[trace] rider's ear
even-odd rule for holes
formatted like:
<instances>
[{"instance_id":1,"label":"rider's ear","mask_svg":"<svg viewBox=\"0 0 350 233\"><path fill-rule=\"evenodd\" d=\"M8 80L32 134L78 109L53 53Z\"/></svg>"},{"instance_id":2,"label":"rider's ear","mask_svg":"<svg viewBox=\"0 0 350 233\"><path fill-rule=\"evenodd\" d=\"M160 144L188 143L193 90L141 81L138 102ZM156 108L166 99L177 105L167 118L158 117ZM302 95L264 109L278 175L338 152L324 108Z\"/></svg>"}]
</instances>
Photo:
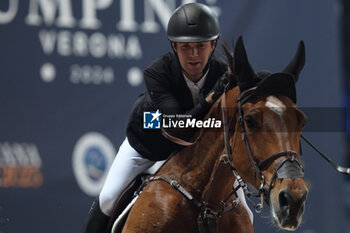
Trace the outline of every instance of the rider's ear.
<instances>
[{"instance_id":1,"label":"rider's ear","mask_svg":"<svg viewBox=\"0 0 350 233\"><path fill-rule=\"evenodd\" d=\"M177 42L171 42L171 45L174 51L177 52L176 43Z\"/></svg>"},{"instance_id":2,"label":"rider's ear","mask_svg":"<svg viewBox=\"0 0 350 233\"><path fill-rule=\"evenodd\" d=\"M212 41L211 40L211 45L215 50L217 43L217 39L216 39Z\"/></svg>"},{"instance_id":3,"label":"rider's ear","mask_svg":"<svg viewBox=\"0 0 350 233\"><path fill-rule=\"evenodd\" d=\"M305 64L305 46L303 41L300 41L296 52L294 56L294 57L283 71L284 72L292 74L294 77L294 81L297 82L299 77L299 75Z\"/></svg>"}]
</instances>

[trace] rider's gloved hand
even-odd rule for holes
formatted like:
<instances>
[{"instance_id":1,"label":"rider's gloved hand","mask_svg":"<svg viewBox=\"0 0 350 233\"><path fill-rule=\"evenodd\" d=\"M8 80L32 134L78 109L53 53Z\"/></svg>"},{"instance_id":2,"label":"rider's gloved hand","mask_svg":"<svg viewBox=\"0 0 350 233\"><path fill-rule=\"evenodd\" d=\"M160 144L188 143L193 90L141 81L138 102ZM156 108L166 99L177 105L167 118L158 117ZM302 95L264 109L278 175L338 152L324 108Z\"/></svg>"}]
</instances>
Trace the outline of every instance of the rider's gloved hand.
<instances>
[{"instance_id":1,"label":"rider's gloved hand","mask_svg":"<svg viewBox=\"0 0 350 233\"><path fill-rule=\"evenodd\" d=\"M216 101L223 93L224 91L227 86L228 88L232 81L232 75L227 72L226 72L219 78L214 86L207 96L206 100L208 103L212 103Z\"/></svg>"}]
</instances>

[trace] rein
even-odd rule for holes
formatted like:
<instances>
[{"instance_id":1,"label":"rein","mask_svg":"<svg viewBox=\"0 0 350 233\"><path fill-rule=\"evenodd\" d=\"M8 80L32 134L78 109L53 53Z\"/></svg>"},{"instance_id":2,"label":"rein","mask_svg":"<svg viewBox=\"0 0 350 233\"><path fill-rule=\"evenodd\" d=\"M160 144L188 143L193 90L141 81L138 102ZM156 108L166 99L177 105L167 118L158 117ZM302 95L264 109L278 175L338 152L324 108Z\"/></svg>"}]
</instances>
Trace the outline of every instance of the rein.
<instances>
[{"instance_id":1,"label":"rein","mask_svg":"<svg viewBox=\"0 0 350 233\"><path fill-rule=\"evenodd\" d=\"M313 149L324 159L333 167L340 173L348 175L350 175L350 168L343 167L338 165L335 163L329 158L324 154L315 146L307 139L302 135L301 134L301 138Z\"/></svg>"},{"instance_id":2,"label":"rein","mask_svg":"<svg viewBox=\"0 0 350 233\"><path fill-rule=\"evenodd\" d=\"M225 206L228 199L235 194L238 197L236 192L241 188L246 195L249 202L253 205L256 212L259 213L263 210L263 196L261 193L261 199L260 203L256 204L249 197L253 195L248 189L247 185L240 176L237 171L232 162L232 152L229 140L229 126L230 122L228 122L227 115L226 90L221 97L221 110L223 125L224 141L226 154L222 155L218 164L215 168L213 177L210 182L208 191L202 202L197 200L175 180L170 180L159 176L151 177L148 181L153 181L160 180L166 182L181 193L196 206L201 209L200 218L204 221L209 218L213 219L221 216L224 212L232 210L239 202L239 198L237 198L229 205ZM238 184L227 196L224 200L220 201L219 211L217 212L208 207L208 201L212 192L213 185L215 182L217 174L222 165L228 165ZM177 144L184 146L189 146L194 144L201 138L203 130L201 131L194 141L189 142L173 136L169 134L164 130L162 133L167 139ZM251 152L249 154L252 161L256 168L256 172L259 169L254 160ZM243 112L239 106L233 115L236 116L237 112ZM265 164L270 163L268 159L260 164L265 167ZM250 148L247 140L245 140L247 148L250 152ZM265 183L263 183L259 190L263 189ZM240 99L238 99L238 104L241 104ZM243 119L242 114L239 114L241 119ZM216 109L219 105L219 102L217 102ZM279 158L285 154L281 154ZM261 174L260 169L258 174ZM244 130L243 133L245 136Z\"/></svg>"},{"instance_id":3,"label":"rein","mask_svg":"<svg viewBox=\"0 0 350 233\"><path fill-rule=\"evenodd\" d=\"M226 154L221 156L219 162L214 169L214 174L211 179L208 190L202 201L199 201L194 197L180 184L176 180L172 180L159 176L151 177L146 183L159 180L167 183L180 192L185 197L189 200L196 206L201 209L198 220L199 231L205 233L212 233L217 232L217 220L221 215L234 209L240 202L237 192L241 187L245 195L250 195L247 185L238 174L232 162L232 153L229 141L229 123L227 118L226 89L221 98L221 108L222 112L224 140ZM224 165L229 167L238 184L232 186L232 191L220 202L216 212L207 204L212 193L213 186L217 178L218 171ZM171 141L180 145L187 146L192 145L198 141L202 135L203 129L194 141L190 142L181 139L170 135L166 131L162 131L163 136L164 136ZM236 197L231 203L227 204L227 202L234 194ZM251 201L256 210L260 209L259 204L256 205ZM216 108L218 108L220 102L217 102ZM237 115L235 111L234 116Z\"/></svg>"},{"instance_id":4,"label":"rein","mask_svg":"<svg viewBox=\"0 0 350 233\"><path fill-rule=\"evenodd\" d=\"M197 221L199 233L217 233L217 221L219 217L226 212L233 210L240 202L237 192L241 187L243 190L247 190L247 186L239 176L236 179L239 185L234 185L231 192L221 201L216 212L208 205L208 201L212 192L212 188L217 174L221 166L228 165L233 173L236 174L235 168L233 166L229 156L225 154L220 157L220 160L215 169L214 177L211 181L208 192L206 194L205 198L201 201L199 201L193 196L179 183L175 180L168 179L164 177L160 176L152 176L145 182L144 186L146 186L149 182L154 181L162 181L167 183L179 192L196 206L200 211ZM227 202L234 194L236 197L231 203L227 204ZM142 192L140 192L136 195L138 195Z\"/></svg>"}]
</instances>

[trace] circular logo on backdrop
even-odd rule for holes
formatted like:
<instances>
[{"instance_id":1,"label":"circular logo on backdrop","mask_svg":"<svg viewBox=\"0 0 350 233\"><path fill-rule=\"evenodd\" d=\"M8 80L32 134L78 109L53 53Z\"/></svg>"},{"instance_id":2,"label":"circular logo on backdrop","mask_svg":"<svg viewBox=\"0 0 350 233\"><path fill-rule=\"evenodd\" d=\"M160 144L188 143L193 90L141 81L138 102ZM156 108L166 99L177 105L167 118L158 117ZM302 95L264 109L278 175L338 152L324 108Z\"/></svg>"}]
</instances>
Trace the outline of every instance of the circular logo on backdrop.
<instances>
[{"instance_id":1,"label":"circular logo on backdrop","mask_svg":"<svg viewBox=\"0 0 350 233\"><path fill-rule=\"evenodd\" d=\"M113 144L103 135L99 133L94 132L90 132L82 136L77 142L74 148L73 153L72 159L73 167L73 171L76 178L78 184L82 191L88 195L93 196L98 195L103 185L107 175L109 169L112 163L115 156L115 150Z\"/></svg>"}]
</instances>

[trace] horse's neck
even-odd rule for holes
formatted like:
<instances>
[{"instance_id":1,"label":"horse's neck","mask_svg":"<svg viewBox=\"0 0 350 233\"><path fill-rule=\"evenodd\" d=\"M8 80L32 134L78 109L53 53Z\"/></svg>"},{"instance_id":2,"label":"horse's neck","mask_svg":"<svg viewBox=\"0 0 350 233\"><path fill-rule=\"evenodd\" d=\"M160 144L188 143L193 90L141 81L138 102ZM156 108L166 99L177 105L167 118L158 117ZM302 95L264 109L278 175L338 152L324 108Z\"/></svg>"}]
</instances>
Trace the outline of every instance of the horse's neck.
<instances>
[{"instance_id":1,"label":"horse's neck","mask_svg":"<svg viewBox=\"0 0 350 233\"><path fill-rule=\"evenodd\" d=\"M159 174L167 176L172 179L176 179L187 188L199 193L202 193L208 185L209 181L213 175L217 162L222 154L224 154L224 139L223 128L219 129L213 129L205 130L199 140L195 145L185 148L173 157L160 172ZM231 120L233 118L238 89L236 88L231 90L226 94L226 98L228 121L232 123ZM222 120L222 115L221 108L222 102L214 104L209 113L207 114L206 118L213 117L217 120Z\"/></svg>"},{"instance_id":2,"label":"horse's neck","mask_svg":"<svg viewBox=\"0 0 350 233\"><path fill-rule=\"evenodd\" d=\"M210 181L207 185L204 191L203 196L207 196L211 198L207 200L210 203L214 203L218 204L224 197L223 195L226 195L232 191L232 188L235 181L235 178L232 173L230 166L220 161L221 155L227 154L224 147L219 155L216 160L215 167L213 167L210 177ZM222 131L224 130L224 126L228 128L228 137L231 138L235 132L234 131L236 120L237 99L238 95L238 88L234 88L227 92L225 97L226 97L226 102L221 101L221 105L220 112L222 108L226 109L227 122L223 122L226 126L222 125ZM223 132L221 132L222 136L223 146L225 146ZM215 195L211 195L211 192L215 192Z\"/></svg>"}]
</instances>

